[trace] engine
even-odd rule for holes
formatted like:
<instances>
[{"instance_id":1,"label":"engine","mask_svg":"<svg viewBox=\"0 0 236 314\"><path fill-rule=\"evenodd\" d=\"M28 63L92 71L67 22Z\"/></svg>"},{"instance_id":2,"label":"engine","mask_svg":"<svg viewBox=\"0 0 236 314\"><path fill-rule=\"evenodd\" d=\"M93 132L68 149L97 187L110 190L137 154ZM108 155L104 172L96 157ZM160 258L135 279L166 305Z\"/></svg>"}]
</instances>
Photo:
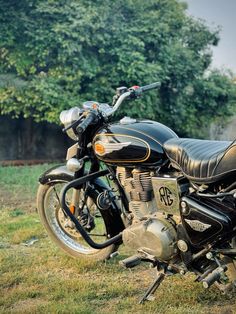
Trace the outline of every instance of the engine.
<instances>
[{"instance_id":1,"label":"engine","mask_svg":"<svg viewBox=\"0 0 236 314\"><path fill-rule=\"evenodd\" d=\"M154 195L155 181L155 175L148 171L142 171L138 169L129 169L122 167L117 167L117 177L124 190L129 201L129 210L132 217L132 224L123 231L123 243L134 251L141 250L156 257L157 258L164 261L169 260L176 254L177 250L176 245L177 239L177 235L174 222L170 215L163 213L157 211L157 203Z\"/></svg>"},{"instance_id":2,"label":"engine","mask_svg":"<svg viewBox=\"0 0 236 314\"><path fill-rule=\"evenodd\" d=\"M230 198L202 197L191 188L187 179L180 173L171 170L162 175L149 171L143 171L139 169L130 169L118 166L116 175L129 201L129 210L132 221L122 234L124 244L130 248L131 257L121 262L127 267L133 267L144 254L144 259L154 261L158 260L158 265L167 264L174 269L184 273L188 270L194 271L199 276L197 280L203 282L205 288L211 286L214 282L225 283L227 276L226 270L232 268L228 258L221 258L228 254L235 255L235 238L236 222L235 199ZM212 243L217 244L219 252L215 251L214 247L211 252Z\"/></svg>"}]
</instances>

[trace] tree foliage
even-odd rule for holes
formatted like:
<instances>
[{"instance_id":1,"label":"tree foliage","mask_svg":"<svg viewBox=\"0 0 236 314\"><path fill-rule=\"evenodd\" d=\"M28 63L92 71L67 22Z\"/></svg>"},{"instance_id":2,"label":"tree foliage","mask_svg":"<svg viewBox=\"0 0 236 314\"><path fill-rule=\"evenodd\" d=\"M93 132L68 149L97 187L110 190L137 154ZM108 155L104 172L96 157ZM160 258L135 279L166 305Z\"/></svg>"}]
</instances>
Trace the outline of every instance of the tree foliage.
<instances>
[{"instance_id":1,"label":"tree foliage","mask_svg":"<svg viewBox=\"0 0 236 314\"><path fill-rule=\"evenodd\" d=\"M127 114L137 117L156 119L171 126L182 135L193 135L204 136L202 130L216 117L224 117L230 114L235 94L235 88L229 76L216 71L205 74L211 62L210 47L218 43L218 30L211 30L202 22L186 15L186 5L176 0L116 0L112 1L84 0L0 0L1 11L0 16L0 72L0 109L3 114L31 116L37 121L46 120L52 122L58 121L59 111L77 105L86 100L94 100L110 102L115 88L122 85L128 86L146 84L156 81L162 81L162 87L158 93L152 92L131 106L129 104L123 107L119 114Z\"/></svg>"}]
</instances>

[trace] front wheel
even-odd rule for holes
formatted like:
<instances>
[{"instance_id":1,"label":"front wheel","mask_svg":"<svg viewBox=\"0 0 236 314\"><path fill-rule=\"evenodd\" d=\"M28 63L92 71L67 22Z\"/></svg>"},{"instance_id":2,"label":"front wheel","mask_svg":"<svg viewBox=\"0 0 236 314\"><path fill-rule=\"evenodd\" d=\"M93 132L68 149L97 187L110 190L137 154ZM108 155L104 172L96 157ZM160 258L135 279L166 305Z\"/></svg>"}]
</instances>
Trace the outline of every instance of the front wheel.
<instances>
[{"instance_id":1,"label":"front wheel","mask_svg":"<svg viewBox=\"0 0 236 314\"><path fill-rule=\"evenodd\" d=\"M113 252L117 249L117 245L111 245L103 249L99 250L91 248L80 235L71 221L64 213L60 204L60 193L62 189L67 182L63 181L43 185L40 184L37 195L37 206L40 218L50 238L62 249L68 254L74 257L99 261L108 259ZM86 225L87 231L95 242L100 243L105 241L108 237L109 219L105 218L106 221L96 205L96 200L91 197L84 197L84 192L82 189L76 191L79 202L78 207L84 209L82 216L80 212L80 222L84 225ZM68 191L66 201L70 205L73 191ZM96 192L92 194L96 196ZM111 220L111 224L115 224Z\"/></svg>"}]
</instances>

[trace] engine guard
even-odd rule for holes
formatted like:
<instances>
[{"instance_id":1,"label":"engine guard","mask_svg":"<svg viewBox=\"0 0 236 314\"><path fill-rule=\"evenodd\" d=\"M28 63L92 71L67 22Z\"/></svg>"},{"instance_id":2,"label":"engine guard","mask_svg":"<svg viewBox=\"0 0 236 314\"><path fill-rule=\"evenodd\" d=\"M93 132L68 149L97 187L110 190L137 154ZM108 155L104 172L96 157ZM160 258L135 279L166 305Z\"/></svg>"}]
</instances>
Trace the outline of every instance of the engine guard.
<instances>
[{"instance_id":1,"label":"engine guard","mask_svg":"<svg viewBox=\"0 0 236 314\"><path fill-rule=\"evenodd\" d=\"M107 230L107 231L111 238L108 241L115 237L117 238L115 242L119 244L121 243L121 235L119 235L125 228L120 214L120 210L117 205L115 201L113 201L109 208L101 211ZM58 182L65 181L70 182L74 180L74 173L68 170L65 165L58 165L60 166L55 166L49 169L41 175L39 179L39 183L43 185ZM100 177L96 177L90 181L93 183L94 189L91 189L89 195L94 199L95 194L96 196L95 190L102 192L105 190L109 189L109 188ZM82 180L89 176L86 175L76 180ZM68 212L69 217L71 212ZM110 241L111 243L114 241Z\"/></svg>"},{"instance_id":2,"label":"engine guard","mask_svg":"<svg viewBox=\"0 0 236 314\"><path fill-rule=\"evenodd\" d=\"M69 182L75 179L74 176L74 172L69 171L66 166L67 165L57 165L45 171L39 178L39 183L43 185L48 184L55 182L59 182L63 180ZM104 183L104 181L99 178L97 178L92 181L96 188L98 188L99 191L102 190L110 188Z\"/></svg>"}]
</instances>

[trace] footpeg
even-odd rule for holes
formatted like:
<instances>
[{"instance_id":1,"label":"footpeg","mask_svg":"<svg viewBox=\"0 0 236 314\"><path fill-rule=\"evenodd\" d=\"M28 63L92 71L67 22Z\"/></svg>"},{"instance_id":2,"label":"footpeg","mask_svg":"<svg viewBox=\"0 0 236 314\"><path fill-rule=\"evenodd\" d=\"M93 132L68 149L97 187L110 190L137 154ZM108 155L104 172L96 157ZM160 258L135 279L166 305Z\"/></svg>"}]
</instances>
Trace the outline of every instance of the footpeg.
<instances>
[{"instance_id":1,"label":"footpeg","mask_svg":"<svg viewBox=\"0 0 236 314\"><path fill-rule=\"evenodd\" d=\"M134 255L132 256L127 258L119 262L120 265L126 268L132 268L140 264L141 262L142 261L140 256Z\"/></svg>"},{"instance_id":2,"label":"footpeg","mask_svg":"<svg viewBox=\"0 0 236 314\"><path fill-rule=\"evenodd\" d=\"M226 269L226 267L218 266L220 267L218 267L209 274L202 280L203 284L203 287L207 289L208 288L214 283L219 280L224 273Z\"/></svg>"}]
</instances>

